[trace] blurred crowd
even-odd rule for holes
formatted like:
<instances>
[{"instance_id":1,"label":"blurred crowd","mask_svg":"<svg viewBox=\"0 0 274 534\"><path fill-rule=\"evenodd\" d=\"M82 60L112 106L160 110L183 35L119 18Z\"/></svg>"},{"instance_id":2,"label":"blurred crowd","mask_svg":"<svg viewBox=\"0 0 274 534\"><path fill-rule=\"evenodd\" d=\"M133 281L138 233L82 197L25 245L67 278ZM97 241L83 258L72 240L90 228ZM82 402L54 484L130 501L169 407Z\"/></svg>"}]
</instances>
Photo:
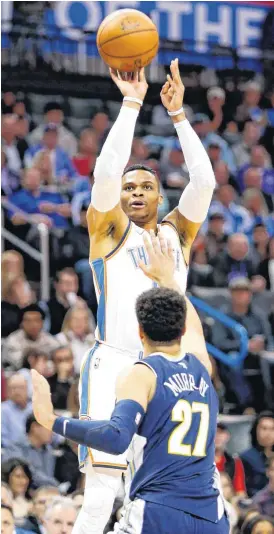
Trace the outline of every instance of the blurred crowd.
<instances>
[{"instance_id":1,"label":"blurred crowd","mask_svg":"<svg viewBox=\"0 0 274 534\"><path fill-rule=\"evenodd\" d=\"M73 118L67 102L49 97L39 121L34 112L34 96L5 92L2 97L2 196L6 229L36 249L39 243L38 222L46 223L50 233L50 260L51 294L47 301L40 299L38 264L8 244L2 258L2 534L34 532L38 534L70 534L82 500L83 476L78 470L77 449L75 444L53 435L38 424L32 415L30 370L35 369L49 379L55 412L78 416L78 380L83 354L92 346L96 322L96 301L89 261L89 240L87 232L86 213L92 193L94 163L119 108L119 104L107 102L98 110L86 115L84 128L77 115ZM248 354L242 367L231 367L213 360L214 383L220 399L221 412L228 414L253 414L255 418L250 437L250 448L236 458L227 452L230 435L229 426L219 423L216 438L216 459L234 533L257 534L264 521L265 534L273 534L273 523L264 516L274 517L274 413L274 393L273 364L265 366L274 350L274 271L274 92L265 95L257 82L249 81L235 100L220 87L210 87L202 101L190 106L186 97L186 114L207 151L215 172L216 188L208 216L193 246L187 289L205 300L213 295L222 297L221 311L245 327L248 335ZM141 115L129 163L146 163L160 176L164 199L159 219L175 207L188 179L184 156L169 119L159 104ZM205 335L208 341L231 357L240 349L240 341L233 331L216 320L203 318Z\"/></svg>"}]
</instances>

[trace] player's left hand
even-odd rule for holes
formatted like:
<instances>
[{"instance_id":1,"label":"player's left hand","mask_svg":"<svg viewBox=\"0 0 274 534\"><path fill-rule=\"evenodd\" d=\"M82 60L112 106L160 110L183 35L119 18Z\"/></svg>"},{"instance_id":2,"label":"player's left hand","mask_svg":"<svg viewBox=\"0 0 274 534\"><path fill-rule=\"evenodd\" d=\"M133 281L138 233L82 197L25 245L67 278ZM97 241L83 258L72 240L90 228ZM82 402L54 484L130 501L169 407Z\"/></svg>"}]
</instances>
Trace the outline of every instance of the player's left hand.
<instances>
[{"instance_id":1,"label":"player's left hand","mask_svg":"<svg viewBox=\"0 0 274 534\"><path fill-rule=\"evenodd\" d=\"M178 57L177 59L171 61L170 68L171 75L168 74L166 83L163 86L160 94L162 103L168 111L177 111L181 108L183 104L185 88L180 76L179 66L178 61Z\"/></svg>"},{"instance_id":2,"label":"player's left hand","mask_svg":"<svg viewBox=\"0 0 274 534\"><path fill-rule=\"evenodd\" d=\"M156 237L153 231L150 231L150 239L144 234L144 241L147 254L149 261L149 265L147 265L142 261L139 262L139 266L146 276L153 280L160 285L166 285L166 281L168 282L174 278L175 265L175 261L172 246L170 241L165 239L160 231Z\"/></svg>"},{"instance_id":3,"label":"player's left hand","mask_svg":"<svg viewBox=\"0 0 274 534\"><path fill-rule=\"evenodd\" d=\"M32 400L33 410L34 415L38 423L51 431L55 418L51 398L50 388L48 383L46 379L40 374L36 370L32 369L31 373L33 388Z\"/></svg>"}]
</instances>

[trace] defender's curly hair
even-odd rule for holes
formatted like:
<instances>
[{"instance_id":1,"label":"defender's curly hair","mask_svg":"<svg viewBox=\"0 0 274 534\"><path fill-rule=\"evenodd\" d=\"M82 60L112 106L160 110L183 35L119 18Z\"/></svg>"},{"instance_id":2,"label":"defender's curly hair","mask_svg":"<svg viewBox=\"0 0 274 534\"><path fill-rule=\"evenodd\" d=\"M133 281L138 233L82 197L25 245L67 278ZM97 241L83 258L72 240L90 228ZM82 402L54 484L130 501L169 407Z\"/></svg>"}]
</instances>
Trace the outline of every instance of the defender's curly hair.
<instances>
[{"instance_id":1,"label":"defender's curly hair","mask_svg":"<svg viewBox=\"0 0 274 534\"><path fill-rule=\"evenodd\" d=\"M152 342L156 342L164 344L169 344L180 338L185 327L186 317L186 302L184 296L173 290L165 288L155 288L142 293L138 298L136 304L136 312L138 321L143 330L146 335Z\"/></svg>"}]
</instances>

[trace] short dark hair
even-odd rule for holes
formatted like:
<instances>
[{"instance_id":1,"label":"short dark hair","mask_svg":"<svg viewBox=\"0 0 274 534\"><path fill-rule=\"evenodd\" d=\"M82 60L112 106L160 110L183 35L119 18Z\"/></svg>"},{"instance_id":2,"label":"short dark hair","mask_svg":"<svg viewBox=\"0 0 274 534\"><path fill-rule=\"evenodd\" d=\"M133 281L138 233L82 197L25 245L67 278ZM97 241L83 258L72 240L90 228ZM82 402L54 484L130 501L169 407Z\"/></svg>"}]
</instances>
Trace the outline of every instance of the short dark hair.
<instances>
[{"instance_id":1,"label":"short dark hair","mask_svg":"<svg viewBox=\"0 0 274 534\"><path fill-rule=\"evenodd\" d=\"M35 312L40 313L43 321L45 318L45 313L43 309L37 304L33 303L21 309L20 314L20 322L22 321L25 313L31 312Z\"/></svg>"},{"instance_id":2,"label":"short dark hair","mask_svg":"<svg viewBox=\"0 0 274 534\"><path fill-rule=\"evenodd\" d=\"M78 276L76 272L73 268L74 267L65 267L59 271L56 272L54 277L54 281L58 283L59 282L62 275L62 274L66 274L77 278L78 280Z\"/></svg>"},{"instance_id":3,"label":"short dark hair","mask_svg":"<svg viewBox=\"0 0 274 534\"><path fill-rule=\"evenodd\" d=\"M135 164L128 166L124 171L123 176L128 173L134 171L138 170L142 170L150 173L155 177L159 187L160 189L160 180L155 170L154 170L150 167L144 164Z\"/></svg>"},{"instance_id":4,"label":"short dark hair","mask_svg":"<svg viewBox=\"0 0 274 534\"><path fill-rule=\"evenodd\" d=\"M32 368L30 367L29 358L32 357L33 357L37 362L38 358L42 357L48 360L48 356L47 353L44 352L34 348L28 348L24 353L23 363L22 364L22 368L28 369Z\"/></svg>"},{"instance_id":5,"label":"short dark hair","mask_svg":"<svg viewBox=\"0 0 274 534\"><path fill-rule=\"evenodd\" d=\"M184 296L173 290L165 288L155 288L142 293L138 298L136 304L136 312L138 321L144 332L151 341L165 344L169 344L174 341L181 338L185 326L186 316L186 302Z\"/></svg>"},{"instance_id":6,"label":"short dark hair","mask_svg":"<svg viewBox=\"0 0 274 534\"><path fill-rule=\"evenodd\" d=\"M46 114L50 111L54 110L58 110L63 111L63 109L60 103L59 102L55 102L51 101L53 102L48 102L44 107L44 114Z\"/></svg>"},{"instance_id":7,"label":"short dark hair","mask_svg":"<svg viewBox=\"0 0 274 534\"><path fill-rule=\"evenodd\" d=\"M32 424L34 423L38 424L35 417L33 413L32 413L27 417L26 422L26 434L29 434L31 430Z\"/></svg>"}]
</instances>

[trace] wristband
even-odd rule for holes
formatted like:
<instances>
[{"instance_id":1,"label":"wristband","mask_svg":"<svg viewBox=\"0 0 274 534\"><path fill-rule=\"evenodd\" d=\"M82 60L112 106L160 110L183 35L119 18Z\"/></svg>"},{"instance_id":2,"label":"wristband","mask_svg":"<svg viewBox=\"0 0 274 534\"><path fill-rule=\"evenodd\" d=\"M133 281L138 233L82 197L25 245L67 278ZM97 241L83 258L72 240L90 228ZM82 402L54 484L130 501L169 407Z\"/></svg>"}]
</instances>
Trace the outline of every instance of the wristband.
<instances>
[{"instance_id":1,"label":"wristband","mask_svg":"<svg viewBox=\"0 0 274 534\"><path fill-rule=\"evenodd\" d=\"M123 101L134 102L140 105L141 106L143 105L143 101L139 99L134 97L129 97L127 96L123 98Z\"/></svg>"},{"instance_id":2,"label":"wristband","mask_svg":"<svg viewBox=\"0 0 274 534\"><path fill-rule=\"evenodd\" d=\"M179 110L175 111L168 111L168 115L172 117L175 116L177 116L184 112L184 108L182 106Z\"/></svg>"}]
</instances>

